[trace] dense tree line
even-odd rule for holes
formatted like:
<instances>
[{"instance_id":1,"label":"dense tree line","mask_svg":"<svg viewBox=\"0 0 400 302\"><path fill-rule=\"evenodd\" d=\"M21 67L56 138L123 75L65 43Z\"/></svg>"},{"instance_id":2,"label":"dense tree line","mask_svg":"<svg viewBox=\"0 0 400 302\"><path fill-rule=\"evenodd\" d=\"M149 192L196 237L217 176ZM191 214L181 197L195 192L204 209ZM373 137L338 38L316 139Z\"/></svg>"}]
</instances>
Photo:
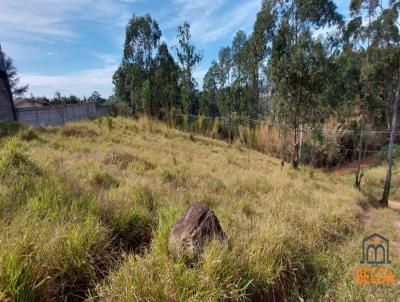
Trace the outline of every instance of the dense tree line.
<instances>
[{"instance_id":1,"label":"dense tree line","mask_svg":"<svg viewBox=\"0 0 400 302\"><path fill-rule=\"evenodd\" d=\"M292 0L286 1L264 0L250 35L240 30L236 33L230 46L221 48L217 59L213 61L204 78L202 91L198 91L197 84L193 77L193 70L203 57L191 43L190 26L186 23L178 28L176 54L175 58L171 55L165 42L160 43L161 33L158 23L149 16L133 16L126 29L126 38L122 63L114 76L115 93L118 98L129 103L134 109L154 116L167 113L173 108L184 113L231 117L261 118L268 114L270 119L290 126L293 134L292 143L292 160L294 168L298 166L300 154L300 136L305 125L318 131L329 118L344 128L353 129L356 136L354 143L360 162L365 146L365 133L367 125L391 130L390 138L387 179L382 200L386 205L390 186L393 146L396 135L398 103L400 84L399 19L400 1L383 2L367 0L352 0L349 8L350 18L346 21L337 11L336 5L330 0ZM356 186L360 186L362 174L359 169L356 175Z\"/></svg>"},{"instance_id":2,"label":"dense tree line","mask_svg":"<svg viewBox=\"0 0 400 302\"><path fill-rule=\"evenodd\" d=\"M81 98L77 96L73 95L63 95L58 91L57 91L54 96L54 97L50 99L44 97L40 98L43 99L47 101L52 104L74 104L79 103L94 102L99 105L102 105L110 102L111 98L107 99L102 97L100 93L98 91L94 91L89 97L85 97Z\"/></svg>"},{"instance_id":3,"label":"dense tree line","mask_svg":"<svg viewBox=\"0 0 400 302\"><path fill-rule=\"evenodd\" d=\"M198 107L196 91L198 85L192 75L193 69L202 57L191 43L190 25L186 23L178 28L178 37L179 45L176 49L177 63L170 53L167 44L160 41L162 33L157 22L148 15L143 16L133 16L126 28L126 37L122 62L112 79L115 86L115 95L121 100L126 102L137 112L142 112L154 116L167 113L173 108L177 108L186 113L197 113Z\"/></svg>"}]
</instances>

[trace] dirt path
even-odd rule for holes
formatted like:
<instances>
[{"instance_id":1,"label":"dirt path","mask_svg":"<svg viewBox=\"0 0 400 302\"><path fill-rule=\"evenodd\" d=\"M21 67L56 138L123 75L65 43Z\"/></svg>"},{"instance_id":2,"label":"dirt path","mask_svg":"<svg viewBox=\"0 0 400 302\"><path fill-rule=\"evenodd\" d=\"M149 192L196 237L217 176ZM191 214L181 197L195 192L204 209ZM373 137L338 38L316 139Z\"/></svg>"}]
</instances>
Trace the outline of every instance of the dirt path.
<instances>
[{"instance_id":1,"label":"dirt path","mask_svg":"<svg viewBox=\"0 0 400 302\"><path fill-rule=\"evenodd\" d=\"M338 175L344 175L356 170L358 166L358 165L357 161L355 161L338 168L332 172L335 174ZM374 155L371 155L364 158L361 163L361 168L366 168L370 166L379 161L379 159L378 157Z\"/></svg>"}]
</instances>

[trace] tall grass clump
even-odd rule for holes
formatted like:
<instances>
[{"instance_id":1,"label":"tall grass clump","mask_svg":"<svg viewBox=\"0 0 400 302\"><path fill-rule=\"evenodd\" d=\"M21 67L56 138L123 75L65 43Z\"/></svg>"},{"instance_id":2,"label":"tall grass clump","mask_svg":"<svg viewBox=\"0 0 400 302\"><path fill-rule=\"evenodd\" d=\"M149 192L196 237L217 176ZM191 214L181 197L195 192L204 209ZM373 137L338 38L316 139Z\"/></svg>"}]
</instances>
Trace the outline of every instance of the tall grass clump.
<instances>
[{"instance_id":1,"label":"tall grass clump","mask_svg":"<svg viewBox=\"0 0 400 302\"><path fill-rule=\"evenodd\" d=\"M70 137L85 137L94 138L99 135L97 131L90 125L86 125L66 124L62 129L61 133L63 136Z\"/></svg>"},{"instance_id":2,"label":"tall grass clump","mask_svg":"<svg viewBox=\"0 0 400 302\"><path fill-rule=\"evenodd\" d=\"M55 221L38 217L32 217L28 212L15 219L6 229L7 233L1 235L0 260L0 292L7 298L19 301L30 301L34 300L55 301L60 299L75 300L79 298L83 299L87 293L87 288L94 288L96 282L104 273L104 269L113 261L109 249L109 239L106 231L95 218L89 216L79 222Z\"/></svg>"},{"instance_id":3,"label":"tall grass clump","mask_svg":"<svg viewBox=\"0 0 400 302\"><path fill-rule=\"evenodd\" d=\"M147 188L140 185L137 185L128 192L127 196L121 197L110 196L109 198L101 202L100 206L100 214L104 223L110 228L113 240L117 248L124 250L136 251L141 249L150 242L154 228L157 224L156 214L157 202L151 191Z\"/></svg>"},{"instance_id":4,"label":"tall grass clump","mask_svg":"<svg viewBox=\"0 0 400 302\"><path fill-rule=\"evenodd\" d=\"M37 184L42 181L42 171L38 165L24 152L22 147L16 139L12 138L7 140L6 140L0 150L0 218L8 219L19 206L25 203L28 195L36 191L38 187Z\"/></svg>"},{"instance_id":5,"label":"tall grass clump","mask_svg":"<svg viewBox=\"0 0 400 302\"><path fill-rule=\"evenodd\" d=\"M0 243L0 299L7 301L36 301L83 300L89 288L94 288L99 279L103 278L107 268L114 263L114 252L110 244L111 237L109 232L95 215L96 209L93 196L82 191L73 183L55 171L49 171L40 165L27 154L28 150L22 141L12 138L5 142L0 151L0 174L2 185L6 185L0 195Z\"/></svg>"},{"instance_id":6,"label":"tall grass clump","mask_svg":"<svg viewBox=\"0 0 400 302\"><path fill-rule=\"evenodd\" d=\"M215 138L219 138L219 121L218 119L214 119L214 121L212 127L211 133L211 137L217 139Z\"/></svg>"},{"instance_id":7,"label":"tall grass clump","mask_svg":"<svg viewBox=\"0 0 400 302\"><path fill-rule=\"evenodd\" d=\"M23 125L17 122L13 121L0 121L0 139L16 135L20 131L25 128L23 126Z\"/></svg>"},{"instance_id":8,"label":"tall grass clump","mask_svg":"<svg viewBox=\"0 0 400 302\"><path fill-rule=\"evenodd\" d=\"M206 134L206 119L204 115L200 115L197 121L197 131L202 134Z\"/></svg>"},{"instance_id":9,"label":"tall grass clump","mask_svg":"<svg viewBox=\"0 0 400 302\"><path fill-rule=\"evenodd\" d=\"M0 238L0 293L6 300L25 301L39 300L44 301L73 300L82 300L87 294L88 289L93 289L99 279L103 278L107 268L114 263L114 253L110 244L111 238L109 232L93 214L90 205L94 206L94 200L89 196L73 196L73 187L65 188L65 182L51 180L47 179L46 183L41 183L39 190L32 192L27 192L26 206L21 205L7 224L3 223Z\"/></svg>"},{"instance_id":10,"label":"tall grass clump","mask_svg":"<svg viewBox=\"0 0 400 302\"><path fill-rule=\"evenodd\" d=\"M107 172L100 172L94 174L93 179L93 183L100 188L107 189L109 189L113 187L117 187L121 184L120 183L114 176Z\"/></svg>"},{"instance_id":11,"label":"tall grass clump","mask_svg":"<svg viewBox=\"0 0 400 302\"><path fill-rule=\"evenodd\" d=\"M27 156L22 152L15 139L11 139L6 141L4 145L0 151L0 178L4 181L13 181L13 176L34 175L39 175L40 171L39 167Z\"/></svg>"}]
</instances>

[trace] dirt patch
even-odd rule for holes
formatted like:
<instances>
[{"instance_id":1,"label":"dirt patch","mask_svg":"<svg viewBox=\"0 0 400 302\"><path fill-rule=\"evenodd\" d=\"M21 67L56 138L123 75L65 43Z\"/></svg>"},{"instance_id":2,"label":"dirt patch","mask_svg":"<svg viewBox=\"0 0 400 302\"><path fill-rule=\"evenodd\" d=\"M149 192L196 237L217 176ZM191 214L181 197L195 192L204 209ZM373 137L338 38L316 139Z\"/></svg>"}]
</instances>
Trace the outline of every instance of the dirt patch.
<instances>
[{"instance_id":1,"label":"dirt patch","mask_svg":"<svg viewBox=\"0 0 400 302\"><path fill-rule=\"evenodd\" d=\"M400 202L389 200L389 207L393 209L397 209L400 210ZM400 227L399 228L400 230Z\"/></svg>"},{"instance_id":2,"label":"dirt patch","mask_svg":"<svg viewBox=\"0 0 400 302\"><path fill-rule=\"evenodd\" d=\"M357 170L358 166L358 162L356 161L351 163L350 163L338 168L334 170L333 171L334 174L339 175L344 175ZM373 155L372 155L364 158L361 162L361 168L366 168L374 164L379 161L379 159L377 156Z\"/></svg>"}]
</instances>

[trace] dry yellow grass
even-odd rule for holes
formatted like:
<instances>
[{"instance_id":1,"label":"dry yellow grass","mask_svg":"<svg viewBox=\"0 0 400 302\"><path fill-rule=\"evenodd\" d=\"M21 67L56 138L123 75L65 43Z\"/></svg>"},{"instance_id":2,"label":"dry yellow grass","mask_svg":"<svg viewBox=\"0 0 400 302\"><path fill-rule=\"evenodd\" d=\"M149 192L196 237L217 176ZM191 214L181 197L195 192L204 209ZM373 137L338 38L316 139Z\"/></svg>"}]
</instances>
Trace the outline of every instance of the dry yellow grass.
<instances>
[{"instance_id":1,"label":"dry yellow grass","mask_svg":"<svg viewBox=\"0 0 400 302\"><path fill-rule=\"evenodd\" d=\"M123 118L101 118L97 120L70 124L62 128L39 129L27 138L15 133L15 141L10 143L10 134L2 138L10 150L3 152L1 164L6 178L13 177L0 195L0 207L4 210L0 217L2 231L0 237L0 300L8 298L29 301L33 297L39 300L57 300L63 297L71 300L77 296L110 301L179 301L256 300L292 298L294 294L305 297L306 293L299 288L303 281L314 278L307 265L316 254L335 246L360 228L358 202L364 200L361 194L335 177L304 167L297 171L288 166L282 167L279 160L248 149L239 149L220 141L184 133L143 118L136 121ZM190 267L180 260L172 260L169 256L166 241L171 227L182 212L194 200L206 203L215 211L228 238L226 242L209 244L202 258ZM10 160L12 153L21 155L41 171L38 175L27 177L26 167ZM19 200L14 205L10 201L11 196L17 196ZM28 187L20 187L22 182Z\"/></svg>"}]
</instances>

